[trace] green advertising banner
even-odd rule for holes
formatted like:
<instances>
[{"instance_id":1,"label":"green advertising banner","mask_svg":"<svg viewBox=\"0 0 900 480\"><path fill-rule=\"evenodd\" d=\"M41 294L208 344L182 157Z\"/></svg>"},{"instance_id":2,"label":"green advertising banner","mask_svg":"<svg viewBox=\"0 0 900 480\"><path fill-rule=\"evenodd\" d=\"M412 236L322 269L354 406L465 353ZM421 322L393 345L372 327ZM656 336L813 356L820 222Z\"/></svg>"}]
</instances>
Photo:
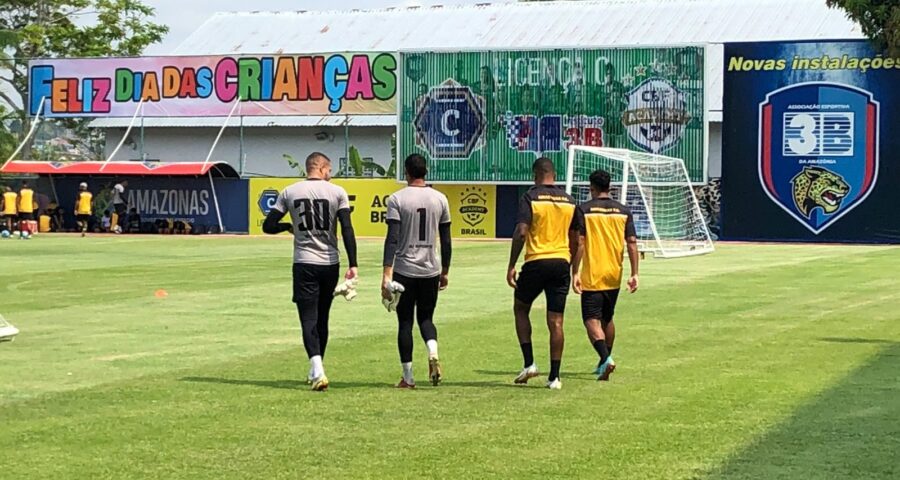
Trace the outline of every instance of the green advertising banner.
<instances>
[{"instance_id":1,"label":"green advertising banner","mask_svg":"<svg viewBox=\"0 0 900 480\"><path fill-rule=\"evenodd\" d=\"M431 182L478 182L507 183L530 182L532 161L543 154L554 160L559 178L564 178L567 146L576 145L602 146L662 154L683 159L693 182L705 182L704 49L699 46L669 48L577 49L530 51L401 52L401 93L397 142L399 159L416 152L428 157Z\"/></svg>"}]
</instances>

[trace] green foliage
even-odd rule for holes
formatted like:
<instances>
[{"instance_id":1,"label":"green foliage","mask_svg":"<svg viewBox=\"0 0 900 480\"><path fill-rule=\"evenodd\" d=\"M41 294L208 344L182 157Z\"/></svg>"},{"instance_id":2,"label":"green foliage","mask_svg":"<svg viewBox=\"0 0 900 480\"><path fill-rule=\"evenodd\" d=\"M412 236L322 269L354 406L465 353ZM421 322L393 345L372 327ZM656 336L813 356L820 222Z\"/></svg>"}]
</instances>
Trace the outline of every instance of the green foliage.
<instances>
[{"instance_id":1,"label":"green foliage","mask_svg":"<svg viewBox=\"0 0 900 480\"><path fill-rule=\"evenodd\" d=\"M291 169L295 170L300 178L305 178L306 174L304 166L299 163L301 162L296 161L294 157L290 154L284 153L282 156L286 161Z\"/></svg>"},{"instance_id":2,"label":"green foliage","mask_svg":"<svg viewBox=\"0 0 900 480\"><path fill-rule=\"evenodd\" d=\"M168 31L168 27L151 22L156 11L139 0L6 0L0 4L0 67L11 71L11 77L0 76L0 85L10 87L25 101L27 94L27 63L29 59L49 57L65 58L78 57L136 56L141 54L146 47L161 40ZM24 109L16 109L16 114L23 127L18 137L23 137L28 130L29 120ZM0 90L0 100L15 109L21 102ZM67 120L64 125L82 133L85 120ZM80 18L93 18L93 22L75 22Z\"/></svg>"},{"instance_id":3,"label":"green foliage","mask_svg":"<svg viewBox=\"0 0 900 480\"><path fill-rule=\"evenodd\" d=\"M4 105L0 104L0 167L4 164L15 149L17 145L17 139L15 135L9 131L7 126L14 114L8 109Z\"/></svg>"},{"instance_id":4,"label":"green foliage","mask_svg":"<svg viewBox=\"0 0 900 480\"><path fill-rule=\"evenodd\" d=\"M900 56L900 1L896 0L826 0L829 7L843 9L849 18L860 25L864 34L870 39L877 50L895 57Z\"/></svg>"},{"instance_id":5,"label":"green foliage","mask_svg":"<svg viewBox=\"0 0 900 480\"><path fill-rule=\"evenodd\" d=\"M387 172L383 166L370 160L364 160L355 146L349 146L348 173L355 177L364 177L366 169L373 170L378 175L384 177Z\"/></svg>"}]
</instances>

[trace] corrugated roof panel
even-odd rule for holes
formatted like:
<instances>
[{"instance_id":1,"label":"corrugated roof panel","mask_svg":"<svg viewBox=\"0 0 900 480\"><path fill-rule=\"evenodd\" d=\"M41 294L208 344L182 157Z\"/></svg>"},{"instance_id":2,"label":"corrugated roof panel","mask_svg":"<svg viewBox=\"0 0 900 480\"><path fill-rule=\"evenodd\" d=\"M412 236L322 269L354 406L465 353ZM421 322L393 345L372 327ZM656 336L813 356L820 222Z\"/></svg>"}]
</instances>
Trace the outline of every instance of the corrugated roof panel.
<instances>
[{"instance_id":1,"label":"corrugated roof panel","mask_svg":"<svg viewBox=\"0 0 900 480\"><path fill-rule=\"evenodd\" d=\"M434 8L418 7L350 11L217 13L205 22L174 51L178 55L287 53L291 54L351 51L397 51L415 49L447 50L504 48L593 47L656 45L715 44L732 41L746 41L863 38L859 27L847 19L841 11L827 8L823 0L605 0L466 5ZM710 91L708 110L721 110L722 50L715 48L707 58L707 79Z\"/></svg>"}]
</instances>

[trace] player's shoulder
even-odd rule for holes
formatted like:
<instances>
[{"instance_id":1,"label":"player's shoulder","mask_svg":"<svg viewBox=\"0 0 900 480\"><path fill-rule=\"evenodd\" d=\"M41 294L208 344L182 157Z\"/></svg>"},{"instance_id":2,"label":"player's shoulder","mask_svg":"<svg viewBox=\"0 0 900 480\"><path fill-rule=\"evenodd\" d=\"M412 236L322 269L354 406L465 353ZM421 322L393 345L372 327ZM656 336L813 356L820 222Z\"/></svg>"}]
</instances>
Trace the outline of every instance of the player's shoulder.
<instances>
[{"instance_id":1,"label":"player's shoulder","mask_svg":"<svg viewBox=\"0 0 900 480\"><path fill-rule=\"evenodd\" d=\"M552 202L577 204L574 198L569 194L561 186L553 185L534 185L527 190L523 196L525 199L532 201L548 201Z\"/></svg>"},{"instance_id":2,"label":"player's shoulder","mask_svg":"<svg viewBox=\"0 0 900 480\"><path fill-rule=\"evenodd\" d=\"M611 198L595 198L581 204L579 207L584 213L593 213L631 215L631 212L629 208L621 203Z\"/></svg>"}]
</instances>

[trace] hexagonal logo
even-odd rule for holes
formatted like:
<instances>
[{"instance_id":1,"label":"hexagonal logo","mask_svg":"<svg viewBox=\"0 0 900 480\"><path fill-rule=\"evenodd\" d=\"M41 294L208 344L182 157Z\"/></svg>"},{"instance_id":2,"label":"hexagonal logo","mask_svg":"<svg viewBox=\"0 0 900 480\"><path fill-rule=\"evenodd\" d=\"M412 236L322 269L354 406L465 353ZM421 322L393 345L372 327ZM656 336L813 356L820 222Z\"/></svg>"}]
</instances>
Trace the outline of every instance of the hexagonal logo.
<instances>
[{"instance_id":1,"label":"hexagonal logo","mask_svg":"<svg viewBox=\"0 0 900 480\"><path fill-rule=\"evenodd\" d=\"M264 215L268 215L268 214L275 205L277 199L279 194L278 190L270 189L265 189L260 195L257 203L260 210Z\"/></svg>"},{"instance_id":2,"label":"hexagonal logo","mask_svg":"<svg viewBox=\"0 0 900 480\"><path fill-rule=\"evenodd\" d=\"M431 88L428 93L419 99L414 122L417 145L428 152L433 159L464 159L469 157L473 151L482 146L485 127L485 118L483 112L484 98L474 94L470 88L461 85L452 79L448 79L439 86Z\"/></svg>"}]
</instances>

